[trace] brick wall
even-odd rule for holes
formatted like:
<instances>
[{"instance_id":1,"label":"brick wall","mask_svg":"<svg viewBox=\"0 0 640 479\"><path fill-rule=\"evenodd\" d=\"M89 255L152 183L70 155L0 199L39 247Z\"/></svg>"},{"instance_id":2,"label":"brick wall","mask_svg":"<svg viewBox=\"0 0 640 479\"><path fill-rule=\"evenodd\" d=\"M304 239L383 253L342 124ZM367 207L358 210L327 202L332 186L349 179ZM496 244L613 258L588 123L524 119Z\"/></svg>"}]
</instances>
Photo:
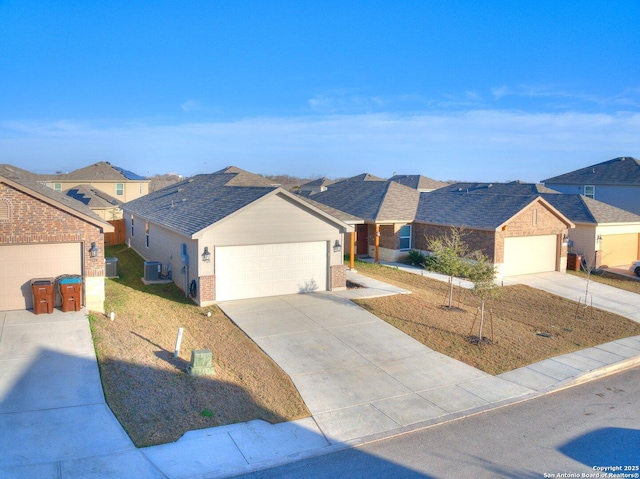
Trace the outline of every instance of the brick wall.
<instances>
[{"instance_id":1,"label":"brick wall","mask_svg":"<svg viewBox=\"0 0 640 479\"><path fill-rule=\"evenodd\" d=\"M330 267L330 290L335 290L342 289L346 288L346 265L343 264L339 265L335 265Z\"/></svg>"},{"instance_id":2,"label":"brick wall","mask_svg":"<svg viewBox=\"0 0 640 479\"><path fill-rule=\"evenodd\" d=\"M200 305L206 302L210 302L215 300L215 275L211 275L209 276L201 276L199 279L199 299Z\"/></svg>"},{"instance_id":3,"label":"brick wall","mask_svg":"<svg viewBox=\"0 0 640 479\"><path fill-rule=\"evenodd\" d=\"M494 261L495 253L496 233L492 231L474 230L463 230L461 236L462 240L466 243L470 251L480 250L488 257L490 261ZM413 248L425 251L429 250L428 245L429 239L446 236L451 234L451 227L447 226L435 225L417 223L413 225Z\"/></svg>"},{"instance_id":4,"label":"brick wall","mask_svg":"<svg viewBox=\"0 0 640 479\"><path fill-rule=\"evenodd\" d=\"M22 244L83 242L84 256L84 267L85 276L94 277L104 276L104 245L103 234L100 228L49 204L12 188L2 183L0 187L0 197L10 205L9 211L11 216L8 221L0 221L0 244ZM92 242L95 242L99 252L97 258L91 258L88 252Z\"/></svg>"}]
</instances>

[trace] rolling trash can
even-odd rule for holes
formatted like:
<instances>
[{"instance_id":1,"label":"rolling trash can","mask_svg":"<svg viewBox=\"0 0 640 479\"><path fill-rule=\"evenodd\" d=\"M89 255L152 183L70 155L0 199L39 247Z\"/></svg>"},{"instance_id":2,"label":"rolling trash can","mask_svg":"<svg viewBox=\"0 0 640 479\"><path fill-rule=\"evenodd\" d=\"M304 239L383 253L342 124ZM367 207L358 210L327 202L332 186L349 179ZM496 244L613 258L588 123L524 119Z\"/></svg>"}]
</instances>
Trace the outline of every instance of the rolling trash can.
<instances>
[{"instance_id":1,"label":"rolling trash can","mask_svg":"<svg viewBox=\"0 0 640 479\"><path fill-rule=\"evenodd\" d=\"M58 280L58 285L62 299L61 308L63 312L78 311L82 308L82 278L79 276L66 276Z\"/></svg>"},{"instance_id":2,"label":"rolling trash can","mask_svg":"<svg viewBox=\"0 0 640 479\"><path fill-rule=\"evenodd\" d=\"M31 284L33 299L33 308L34 314L50 314L53 312L54 304L54 288L55 282L54 278L38 278L31 280Z\"/></svg>"}]
</instances>

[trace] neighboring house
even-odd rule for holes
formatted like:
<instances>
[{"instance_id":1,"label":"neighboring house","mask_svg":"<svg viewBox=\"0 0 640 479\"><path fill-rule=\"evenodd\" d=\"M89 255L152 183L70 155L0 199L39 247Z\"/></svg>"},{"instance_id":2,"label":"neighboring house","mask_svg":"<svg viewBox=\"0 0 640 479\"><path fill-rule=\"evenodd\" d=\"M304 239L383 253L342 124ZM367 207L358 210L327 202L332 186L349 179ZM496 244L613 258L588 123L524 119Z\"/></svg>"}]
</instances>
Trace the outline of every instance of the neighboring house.
<instances>
[{"instance_id":1,"label":"neighboring house","mask_svg":"<svg viewBox=\"0 0 640 479\"><path fill-rule=\"evenodd\" d=\"M108 221L122 219L122 211L121 207L122 203L115 198L90 185L80 185L64 191L64 194L82 203L87 206L100 217Z\"/></svg>"},{"instance_id":2,"label":"neighboring house","mask_svg":"<svg viewBox=\"0 0 640 479\"><path fill-rule=\"evenodd\" d=\"M633 261L640 259L640 216L630 212L596 200L580 195L557 194L542 196L572 221L576 226L569 231L569 251L581 255L587 260L589 265L595 267L629 266Z\"/></svg>"},{"instance_id":3,"label":"neighboring house","mask_svg":"<svg viewBox=\"0 0 640 479\"><path fill-rule=\"evenodd\" d=\"M608 161L543 180L546 186L565 194L581 194L593 199L609 204L636 214L640 214L640 161L631 157L620 157Z\"/></svg>"},{"instance_id":4,"label":"neighboring house","mask_svg":"<svg viewBox=\"0 0 640 479\"><path fill-rule=\"evenodd\" d=\"M313 200L349 214L359 219L355 227L355 236L346 251L353 251L355 255L365 255L373 257L377 261L394 261L405 256L412 247L412 228L411 224L414 219L420 196L418 191L395 182L375 178L365 174L353 179L345 180L332 184L326 191L313 195Z\"/></svg>"},{"instance_id":5,"label":"neighboring house","mask_svg":"<svg viewBox=\"0 0 640 479\"><path fill-rule=\"evenodd\" d=\"M337 290L346 288L346 276L343 258L344 234L352 231L352 227L314 206L309 202L279 187L264 185L265 179L231 166L212 174L198 175L123 205L127 243L146 260L161 262L165 277L169 277L201 307L221 301L313 291Z\"/></svg>"},{"instance_id":6,"label":"neighboring house","mask_svg":"<svg viewBox=\"0 0 640 479\"><path fill-rule=\"evenodd\" d=\"M437 192L455 192L466 195L503 195L507 202L511 196L541 196L573 223L574 227L569 230L568 239L569 252L580 254L596 267L626 265L639 258L640 216L603 202L592 199L579 194L561 194L540 184L511 182L509 183L458 183L445 187Z\"/></svg>"},{"instance_id":7,"label":"neighboring house","mask_svg":"<svg viewBox=\"0 0 640 479\"><path fill-rule=\"evenodd\" d=\"M0 262L3 272L0 276L0 310L32 309L33 302L30 280L37 278L54 278L61 275L81 275L83 279L83 303L87 309L103 312L105 295L104 283L105 271L103 233L113 231L113 227L100 218L84 205L35 181L28 175L21 174L20 170L7 165L0 165Z\"/></svg>"},{"instance_id":8,"label":"neighboring house","mask_svg":"<svg viewBox=\"0 0 640 479\"><path fill-rule=\"evenodd\" d=\"M124 203L141 197L149 193L149 179L113 165L108 162L99 162L92 165L78 169L66 174L52 175L39 175L45 185L61 192L77 186L88 184L93 188L109 195Z\"/></svg>"},{"instance_id":9,"label":"neighboring house","mask_svg":"<svg viewBox=\"0 0 640 479\"><path fill-rule=\"evenodd\" d=\"M539 195L509 195L486 192L482 194L468 193L464 187L461 191L451 188L422 194L413 225L414 248L425 251L429 250L428 243L430 238L447 235L453 227L463 230L463 239L471 250L480 250L495 264L498 278L531 273L566 270L568 229L574 226L569 219Z\"/></svg>"},{"instance_id":10,"label":"neighboring house","mask_svg":"<svg viewBox=\"0 0 640 479\"><path fill-rule=\"evenodd\" d=\"M313 180L302 185L300 187L296 193L305 196L310 196L317 193L321 192L326 191L327 187L335 182L326 178L318 178L320 179Z\"/></svg>"},{"instance_id":11,"label":"neighboring house","mask_svg":"<svg viewBox=\"0 0 640 479\"><path fill-rule=\"evenodd\" d=\"M436 180L420 175L394 175L389 181L394 181L419 191L420 192L428 192L433 191L448 185L447 183Z\"/></svg>"}]
</instances>

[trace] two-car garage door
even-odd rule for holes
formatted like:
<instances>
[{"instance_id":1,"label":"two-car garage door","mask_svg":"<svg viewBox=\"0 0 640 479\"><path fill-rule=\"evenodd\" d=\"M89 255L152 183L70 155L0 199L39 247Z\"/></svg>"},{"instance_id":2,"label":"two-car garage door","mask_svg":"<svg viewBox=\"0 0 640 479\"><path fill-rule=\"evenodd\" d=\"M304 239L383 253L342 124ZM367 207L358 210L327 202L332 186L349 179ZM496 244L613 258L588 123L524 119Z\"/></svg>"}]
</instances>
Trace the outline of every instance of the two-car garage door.
<instances>
[{"instance_id":1,"label":"two-car garage door","mask_svg":"<svg viewBox=\"0 0 640 479\"><path fill-rule=\"evenodd\" d=\"M511 276L536 273L542 272L555 271L557 262L557 239L556 235L542 235L540 236L508 237L504 241L504 264L502 270L502 276Z\"/></svg>"},{"instance_id":2,"label":"two-car garage door","mask_svg":"<svg viewBox=\"0 0 640 479\"><path fill-rule=\"evenodd\" d=\"M64 274L81 274L81 248L80 243L63 243L59 244L0 245L0 265L2 265L2 271L0 275L0 310L8 310L29 309L33 308L33 301L30 283L33 278L54 277Z\"/></svg>"},{"instance_id":3,"label":"two-car garage door","mask_svg":"<svg viewBox=\"0 0 640 479\"><path fill-rule=\"evenodd\" d=\"M221 301L319 291L327 290L328 264L327 241L314 242L216 247L215 252L216 300Z\"/></svg>"}]
</instances>

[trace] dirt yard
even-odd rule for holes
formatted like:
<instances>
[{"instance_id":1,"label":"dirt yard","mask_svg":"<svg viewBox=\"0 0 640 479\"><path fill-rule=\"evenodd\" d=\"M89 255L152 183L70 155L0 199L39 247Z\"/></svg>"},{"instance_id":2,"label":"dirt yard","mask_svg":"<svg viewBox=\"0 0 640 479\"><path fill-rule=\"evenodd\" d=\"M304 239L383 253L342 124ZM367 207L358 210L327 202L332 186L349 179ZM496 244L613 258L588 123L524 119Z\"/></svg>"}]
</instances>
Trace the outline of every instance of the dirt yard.
<instances>
[{"instance_id":1,"label":"dirt yard","mask_svg":"<svg viewBox=\"0 0 640 479\"><path fill-rule=\"evenodd\" d=\"M144 286L140 279L143 274L143 261L134 251L123 246L107 248L107 257L117 257L120 279L107 280L105 309L108 315L91 314L90 321L107 402L137 447L176 441L185 431L235 423L259 418L273 423L298 419L309 415L307 408L287 375L216 307L200 308L185 298L184 293L172 284ZM184 373L191 359L191 350L211 349L216 376L194 377ZM179 327L185 328L179 358L173 356ZM115 320L111 321L108 316L111 311L115 311Z\"/></svg>"},{"instance_id":2,"label":"dirt yard","mask_svg":"<svg viewBox=\"0 0 640 479\"><path fill-rule=\"evenodd\" d=\"M478 336L479 320L477 313L481 301L467 290L456 286L453 309L444 307L448 302L448 284L424 277L383 266L358 262L357 270L361 273L413 291L410 295L393 296L357 301L361 306L433 349L491 374L497 374L521 367L544 359L629 336L640 335L640 325L617 315L598 310L584 310L574 302L525 286L501 287L499 296L487 301L482 337L486 337L491 341L479 346L471 342L472 336Z\"/></svg>"}]
</instances>

